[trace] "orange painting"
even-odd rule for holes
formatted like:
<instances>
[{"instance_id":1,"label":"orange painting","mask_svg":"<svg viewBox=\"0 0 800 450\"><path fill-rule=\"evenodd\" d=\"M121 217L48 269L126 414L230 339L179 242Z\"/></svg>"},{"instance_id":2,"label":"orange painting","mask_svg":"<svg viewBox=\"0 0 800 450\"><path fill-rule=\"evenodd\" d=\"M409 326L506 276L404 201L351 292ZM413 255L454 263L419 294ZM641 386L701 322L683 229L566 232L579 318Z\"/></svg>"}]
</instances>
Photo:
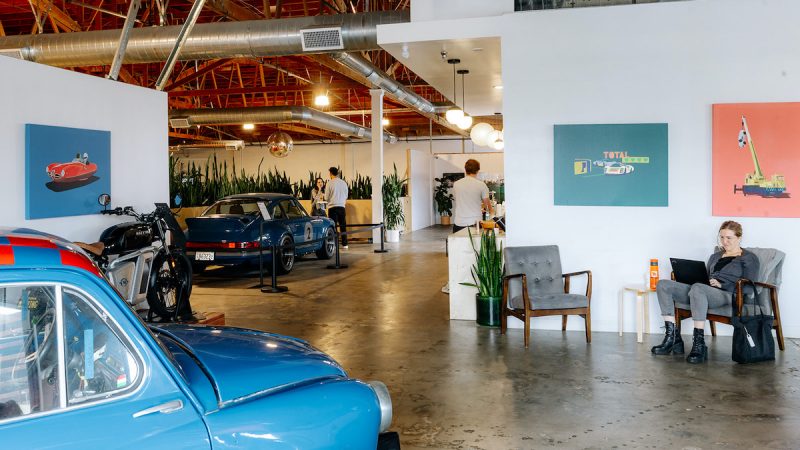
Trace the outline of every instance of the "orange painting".
<instances>
[{"instance_id":1,"label":"orange painting","mask_svg":"<svg viewBox=\"0 0 800 450\"><path fill-rule=\"evenodd\" d=\"M743 103L739 104L713 104L712 202L712 214L716 216L737 217L800 217L800 103Z\"/></svg>"}]
</instances>

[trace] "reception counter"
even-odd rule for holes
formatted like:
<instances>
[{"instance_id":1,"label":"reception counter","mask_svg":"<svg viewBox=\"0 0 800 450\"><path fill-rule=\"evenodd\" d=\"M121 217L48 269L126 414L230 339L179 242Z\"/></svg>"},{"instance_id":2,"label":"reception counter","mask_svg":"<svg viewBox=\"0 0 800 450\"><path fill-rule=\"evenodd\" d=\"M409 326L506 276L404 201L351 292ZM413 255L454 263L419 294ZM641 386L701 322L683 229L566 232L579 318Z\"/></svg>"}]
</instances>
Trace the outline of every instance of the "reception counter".
<instances>
[{"instance_id":1,"label":"reception counter","mask_svg":"<svg viewBox=\"0 0 800 450\"><path fill-rule=\"evenodd\" d=\"M470 241L470 232L472 236L472 240L476 249L480 249L480 233L474 228L470 227L449 235L447 239L448 251L448 271L450 315L450 320L476 320L475 296L477 292L477 288L461 285L462 282L474 283L471 273L471 269L475 262L475 254ZM497 239L498 245L505 245L505 233L498 231Z\"/></svg>"}]
</instances>

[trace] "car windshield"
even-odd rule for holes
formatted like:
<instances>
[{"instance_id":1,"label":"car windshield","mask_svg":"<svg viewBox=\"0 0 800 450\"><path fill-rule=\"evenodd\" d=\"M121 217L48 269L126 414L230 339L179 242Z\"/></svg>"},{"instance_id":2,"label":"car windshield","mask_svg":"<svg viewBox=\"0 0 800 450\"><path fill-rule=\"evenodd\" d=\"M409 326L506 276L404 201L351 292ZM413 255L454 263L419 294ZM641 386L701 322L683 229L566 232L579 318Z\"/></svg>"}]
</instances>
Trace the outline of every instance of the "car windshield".
<instances>
[{"instance_id":1,"label":"car windshield","mask_svg":"<svg viewBox=\"0 0 800 450\"><path fill-rule=\"evenodd\" d=\"M201 216L220 215L252 215L259 214L259 208L256 200L242 199L233 199L229 200L221 200L209 207Z\"/></svg>"}]
</instances>

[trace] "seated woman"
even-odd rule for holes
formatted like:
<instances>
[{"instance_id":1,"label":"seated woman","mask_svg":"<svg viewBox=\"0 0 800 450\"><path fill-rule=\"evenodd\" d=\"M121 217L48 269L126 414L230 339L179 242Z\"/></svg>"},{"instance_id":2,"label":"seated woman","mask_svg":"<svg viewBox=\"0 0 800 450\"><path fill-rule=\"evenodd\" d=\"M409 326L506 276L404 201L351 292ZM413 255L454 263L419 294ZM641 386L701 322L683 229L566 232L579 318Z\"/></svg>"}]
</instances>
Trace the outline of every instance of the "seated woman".
<instances>
[{"instance_id":1,"label":"seated woman","mask_svg":"<svg viewBox=\"0 0 800 450\"><path fill-rule=\"evenodd\" d=\"M684 354L684 344L675 324L675 303L690 304L694 326L692 348L687 358L688 363L699 363L707 360L707 348L704 341L705 322L709 308L733 307L733 294L736 283L741 278L757 281L759 270L759 261L753 253L741 248L742 226L734 221L725 221L719 229L719 244L723 249L711 255L707 264L710 279L708 285L697 283L691 286L671 280L660 280L657 286L657 295L666 330L665 337L660 345L652 347L651 352L657 355Z\"/></svg>"}]
</instances>

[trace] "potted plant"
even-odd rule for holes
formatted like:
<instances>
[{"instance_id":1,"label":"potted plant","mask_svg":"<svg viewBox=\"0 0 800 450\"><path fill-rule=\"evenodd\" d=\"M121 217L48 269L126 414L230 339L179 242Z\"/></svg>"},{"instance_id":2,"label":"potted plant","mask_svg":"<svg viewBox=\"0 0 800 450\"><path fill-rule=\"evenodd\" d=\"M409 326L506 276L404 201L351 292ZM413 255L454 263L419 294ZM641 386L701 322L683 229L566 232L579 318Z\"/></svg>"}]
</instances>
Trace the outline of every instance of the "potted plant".
<instances>
[{"instance_id":1,"label":"potted plant","mask_svg":"<svg viewBox=\"0 0 800 450\"><path fill-rule=\"evenodd\" d=\"M475 287L479 290L476 296L476 320L479 325L495 327L500 326L500 311L503 291L502 282L503 273L502 244L498 247L495 233L491 229L481 231L480 246L477 250L470 231L470 240L476 257L476 261L472 268L472 277L475 283L460 283L463 285Z\"/></svg>"},{"instance_id":2,"label":"potted plant","mask_svg":"<svg viewBox=\"0 0 800 450\"><path fill-rule=\"evenodd\" d=\"M450 186L450 181L443 177L441 178L435 178L435 180L438 184L435 189L434 198L437 210L441 217L441 225L451 225L450 218L452 214L453 200L453 195L449 192Z\"/></svg>"},{"instance_id":3,"label":"potted plant","mask_svg":"<svg viewBox=\"0 0 800 450\"><path fill-rule=\"evenodd\" d=\"M382 190L383 198L384 221L386 230L386 238L387 242L399 242L400 230L404 222L404 217L401 199L403 191L403 187L407 179L400 179L398 175L396 165L394 165L394 170L392 174L388 176L384 175L383 186Z\"/></svg>"}]
</instances>

